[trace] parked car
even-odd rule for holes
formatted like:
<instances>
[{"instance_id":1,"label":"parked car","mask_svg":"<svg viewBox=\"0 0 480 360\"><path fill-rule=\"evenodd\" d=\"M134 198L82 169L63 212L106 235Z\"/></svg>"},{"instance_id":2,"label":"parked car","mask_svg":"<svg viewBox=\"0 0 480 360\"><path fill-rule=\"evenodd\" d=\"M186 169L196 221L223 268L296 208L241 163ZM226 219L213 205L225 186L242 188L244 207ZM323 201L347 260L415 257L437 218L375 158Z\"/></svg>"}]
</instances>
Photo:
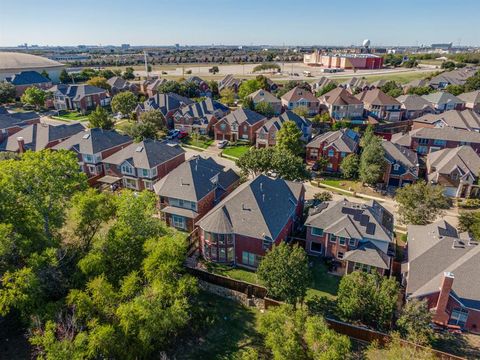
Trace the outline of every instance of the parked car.
<instances>
[{"instance_id":1,"label":"parked car","mask_svg":"<svg viewBox=\"0 0 480 360\"><path fill-rule=\"evenodd\" d=\"M178 139L182 139L188 136L188 133L185 131L180 131L178 134Z\"/></svg>"},{"instance_id":2,"label":"parked car","mask_svg":"<svg viewBox=\"0 0 480 360\"><path fill-rule=\"evenodd\" d=\"M225 148L228 144L228 140L224 140L220 141L217 145L218 148L221 149Z\"/></svg>"},{"instance_id":3,"label":"parked car","mask_svg":"<svg viewBox=\"0 0 480 360\"><path fill-rule=\"evenodd\" d=\"M180 132L179 130L175 129L176 130L172 130L168 131L167 135L167 139L169 139L169 140L177 138Z\"/></svg>"}]
</instances>

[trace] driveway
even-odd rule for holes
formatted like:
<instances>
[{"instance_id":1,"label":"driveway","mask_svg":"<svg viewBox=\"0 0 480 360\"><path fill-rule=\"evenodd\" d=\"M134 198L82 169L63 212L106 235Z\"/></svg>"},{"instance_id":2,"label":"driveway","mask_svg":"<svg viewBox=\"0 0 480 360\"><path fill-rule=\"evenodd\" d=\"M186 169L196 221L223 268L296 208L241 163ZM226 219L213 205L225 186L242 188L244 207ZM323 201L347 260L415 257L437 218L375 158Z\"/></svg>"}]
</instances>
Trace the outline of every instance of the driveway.
<instances>
[{"instance_id":1,"label":"driveway","mask_svg":"<svg viewBox=\"0 0 480 360\"><path fill-rule=\"evenodd\" d=\"M218 163L222 165L230 168L237 172L240 172L240 169L236 165L234 161L226 158L221 157L220 154L222 150L217 148L215 143L203 151L198 151L194 149L183 147L186 152L185 156L187 160L188 159L194 156L200 155L201 157L206 158L210 157L214 159Z\"/></svg>"}]
</instances>

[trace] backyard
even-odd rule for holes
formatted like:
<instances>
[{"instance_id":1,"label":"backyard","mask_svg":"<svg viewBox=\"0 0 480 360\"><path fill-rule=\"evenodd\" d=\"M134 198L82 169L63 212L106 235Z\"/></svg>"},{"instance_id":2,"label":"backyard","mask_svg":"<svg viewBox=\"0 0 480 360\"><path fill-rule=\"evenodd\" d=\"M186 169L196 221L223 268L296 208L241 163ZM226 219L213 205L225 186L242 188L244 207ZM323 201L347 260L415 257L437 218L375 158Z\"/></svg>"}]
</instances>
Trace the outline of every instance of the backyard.
<instances>
[{"instance_id":1,"label":"backyard","mask_svg":"<svg viewBox=\"0 0 480 360\"><path fill-rule=\"evenodd\" d=\"M233 157L238 159L239 158L248 151L251 147L250 145L233 145L227 147L222 151L222 155Z\"/></svg>"}]
</instances>

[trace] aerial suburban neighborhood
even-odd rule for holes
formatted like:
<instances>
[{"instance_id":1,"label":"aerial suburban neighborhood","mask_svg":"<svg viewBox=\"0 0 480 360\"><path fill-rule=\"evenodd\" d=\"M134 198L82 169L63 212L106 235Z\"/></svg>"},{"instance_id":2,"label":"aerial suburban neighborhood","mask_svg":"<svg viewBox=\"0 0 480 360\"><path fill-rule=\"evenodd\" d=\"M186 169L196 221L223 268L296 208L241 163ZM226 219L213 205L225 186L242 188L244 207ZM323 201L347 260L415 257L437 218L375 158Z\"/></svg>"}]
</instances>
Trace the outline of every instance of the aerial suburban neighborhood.
<instances>
[{"instance_id":1,"label":"aerial suburban neighborhood","mask_svg":"<svg viewBox=\"0 0 480 360\"><path fill-rule=\"evenodd\" d=\"M85 10L80 4L64 4L61 10L48 4L0 4L0 359L94 359L379 360L480 359L480 82L480 32L477 26L480 4L458 0L470 10L448 27L432 31L441 15L426 12L426 2L409 0L395 11L405 26L392 23L393 4L364 5L348 0L343 14L332 4L301 2L306 13L297 15L272 1L233 5L186 1L188 10L147 0L149 11L137 14L141 22L128 26L130 13L118 8L104 27L87 18L74 30L75 14ZM312 32L316 27L307 9L321 11L325 29L339 27L334 18L357 19L343 24L345 32ZM38 28L38 16L48 16L56 22L43 23L44 33ZM24 30L13 32L15 15ZM85 1L92 6L107 11L107 5ZM281 17L298 21L277 26ZM258 7L258 14L243 13L250 6ZM224 18L230 13L235 15L227 25ZM378 11L378 17L366 12L367 8ZM364 27L370 20L376 31Z\"/></svg>"}]
</instances>

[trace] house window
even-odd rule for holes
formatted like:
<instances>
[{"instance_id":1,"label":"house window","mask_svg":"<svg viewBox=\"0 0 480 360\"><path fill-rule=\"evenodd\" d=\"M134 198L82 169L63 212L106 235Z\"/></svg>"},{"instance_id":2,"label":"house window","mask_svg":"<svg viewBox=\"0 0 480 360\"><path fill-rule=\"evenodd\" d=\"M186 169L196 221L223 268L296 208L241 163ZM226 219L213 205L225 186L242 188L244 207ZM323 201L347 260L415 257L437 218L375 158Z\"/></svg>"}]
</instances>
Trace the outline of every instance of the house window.
<instances>
[{"instance_id":1,"label":"house window","mask_svg":"<svg viewBox=\"0 0 480 360\"><path fill-rule=\"evenodd\" d=\"M319 150L317 149L312 148L312 150L311 148L309 152L310 158L310 159L314 159L314 160L318 159L318 154Z\"/></svg>"},{"instance_id":2,"label":"house window","mask_svg":"<svg viewBox=\"0 0 480 360\"><path fill-rule=\"evenodd\" d=\"M459 176L460 175L456 172L453 172L451 176L452 180L458 180Z\"/></svg>"},{"instance_id":3,"label":"house window","mask_svg":"<svg viewBox=\"0 0 480 360\"><path fill-rule=\"evenodd\" d=\"M445 146L446 144L446 140L435 139L434 141L434 145L439 146Z\"/></svg>"},{"instance_id":4,"label":"house window","mask_svg":"<svg viewBox=\"0 0 480 360\"><path fill-rule=\"evenodd\" d=\"M329 236L329 241L332 243L336 243L337 239L336 236L335 236L331 234Z\"/></svg>"},{"instance_id":5,"label":"house window","mask_svg":"<svg viewBox=\"0 0 480 360\"><path fill-rule=\"evenodd\" d=\"M346 238L343 237L339 237L339 245L344 246L346 245Z\"/></svg>"},{"instance_id":6,"label":"house window","mask_svg":"<svg viewBox=\"0 0 480 360\"><path fill-rule=\"evenodd\" d=\"M312 235L317 236L322 236L323 234L323 229L312 227L311 232Z\"/></svg>"},{"instance_id":7,"label":"house window","mask_svg":"<svg viewBox=\"0 0 480 360\"><path fill-rule=\"evenodd\" d=\"M93 163L91 162L93 162L93 158L92 155L87 154L83 156L85 157L84 158L85 162Z\"/></svg>"},{"instance_id":8,"label":"house window","mask_svg":"<svg viewBox=\"0 0 480 360\"><path fill-rule=\"evenodd\" d=\"M248 129L247 125L244 125L243 127L243 131L246 132L248 131Z\"/></svg>"},{"instance_id":9,"label":"house window","mask_svg":"<svg viewBox=\"0 0 480 360\"><path fill-rule=\"evenodd\" d=\"M429 140L429 139L424 138L420 138L419 140L418 138L418 143L424 145L428 144Z\"/></svg>"},{"instance_id":10,"label":"house window","mask_svg":"<svg viewBox=\"0 0 480 360\"><path fill-rule=\"evenodd\" d=\"M354 271L358 271L371 272L371 266L369 265L364 264L360 263L355 263L354 266Z\"/></svg>"},{"instance_id":11,"label":"house window","mask_svg":"<svg viewBox=\"0 0 480 360\"><path fill-rule=\"evenodd\" d=\"M138 186L137 181L136 179L125 178L123 179L124 183L124 186L127 188L131 189L138 190Z\"/></svg>"},{"instance_id":12,"label":"house window","mask_svg":"<svg viewBox=\"0 0 480 360\"><path fill-rule=\"evenodd\" d=\"M255 265L256 267L256 256L254 253L246 252L248 251L243 251L242 254L242 263L246 265L254 267Z\"/></svg>"},{"instance_id":13,"label":"house window","mask_svg":"<svg viewBox=\"0 0 480 360\"><path fill-rule=\"evenodd\" d=\"M311 242L310 245L310 251L318 253L321 253L322 251L322 245L321 243Z\"/></svg>"},{"instance_id":14,"label":"house window","mask_svg":"<svg viewBox=\"0 0 480 360\"><path fill-rule=\"evenodd\" d=\"M144 188L149 190L153 190L153 186L152 181L145 180L143 181L144 185Z\"/></svg>"},{"instance_id":15,"label":"house window","mask_svg":"<svg viewBox=\"0 0 480 360\"><path fill-rule=\"evenodd\" d=\"M428 147L424 146L418 146L417 148L417 152L420 154L426 154L428 151Z\"/></svg>"},{"instance_id":16,"label":"house window","mask_svg":"<svg viewBox=\"0 0 480 360\"><path fill-rule=\"evenodd\" d=\"M147 177L149 176L149 172L148 169L142 169L142 177Z\"/></svg>"},{"instance_id":17,"label":"house window","mask_svg":"<svg viewBox=\"0 0 480 360\"><path fill-rule=\"evenodd\" d=\"M226 249L224 248L219 248L218 259L219 261L224 262L227 260L226 255Z\"/></svg>"},{"instance_id":18,"label":"house window","mask_svg":"<svg viewBox=\"0 0 480 360\"><path fill-rule=\"evenodd\" d=\"M456 325L457 325L463 328L465 325L467 321L468 317L468 312L466 309L460 308L456 308L454 309L453 309L450 317L449 324Z\"/></svg>"},{"instance_id":19,"label":"house window","mask_svg":"<svg viewBox=\"0 0 480 360\"><path fill-rule=\"evenodd\" d=\"M227 130L226 129L226 125L227 124L223 123L220 125L220 129L223 131Z\"/></svg>"},{"instance_id":20,"label":"house window","mask_svg":"<svg viewBox=\"0 0 480 360\"><path fill-rule=\"evenodd\" d=\"M346 157L346 152L341 152L341 156L342 158Z\"/></svg>"},{"instance_id":21,"label":"house window","mask_svg":"<svg viewBox=\"0 0 480 360\"><path fill-rule=\"evenodd\" d=\"M343 260L344 254L344 253L339 251L338 253L337 251L337 258L341 260L342 258Z\"/></svg>"},{"instance_id":22,"label":"house window","mask_svg":"<svg viewBox=\"0 0 480 360\"><path fill-rule=\"evenodd\" d=\"M356 245L356 240L354 239L350 239L349 242L349 246L351 247L355 247Z\"/></svg>"},{"instance_id":23,"label":"house window","mask_svg":"<svg viewBox=\"0 0 480 360\"><path fill-rule=\"evenodd\" d=\"M394 164L393 168L396 172L397 171L400 169L400 165L398 164Z\"/></svg>"},{"instance_id":24,"label":"house window","mask_svg":"<svg viewBox=\"0 0 480 360\"><path fill-rule=\"evenodd\" d=\"M273 241L273 240L269 238L264 238L263 241L263 249L265 250L270 249L271 245L272 247Z\"/></svg>"},{"instance_id":25,"label":"house window","mask_svg":"<svg viewBox=\"0 0 480 360\"><path fill-rule=\"evenodd\" d=\"M334 150L333 149L329 149L328 154L329 157L333 157L334 155Z\"/></svg>"},{"instance_id":26,"label":"house window","mask_svg":"<svg viewBox=\"0 0 480 360\"><path fill-rule=\"evenodd\" d=\"M125 174L132 175L133 175L134 172L132 167L131 167L127 165L122 165L121 168L121 172Z\"/></svg>"},{"instance_id":27,"label":"house window","mask_svg":"<svg viewBox=\"0 0 480 360\"><path fill-rule=\"evenodd\" d=\"M171 218L173 227L181 229L185 229L186 227L186 222L184 217L176 215L172 215ZM212 247L212 254L213 256L213 251L214 247ZM215 249L215 254L216 252L216 247Z\"/></svg>"}]
</instances>

